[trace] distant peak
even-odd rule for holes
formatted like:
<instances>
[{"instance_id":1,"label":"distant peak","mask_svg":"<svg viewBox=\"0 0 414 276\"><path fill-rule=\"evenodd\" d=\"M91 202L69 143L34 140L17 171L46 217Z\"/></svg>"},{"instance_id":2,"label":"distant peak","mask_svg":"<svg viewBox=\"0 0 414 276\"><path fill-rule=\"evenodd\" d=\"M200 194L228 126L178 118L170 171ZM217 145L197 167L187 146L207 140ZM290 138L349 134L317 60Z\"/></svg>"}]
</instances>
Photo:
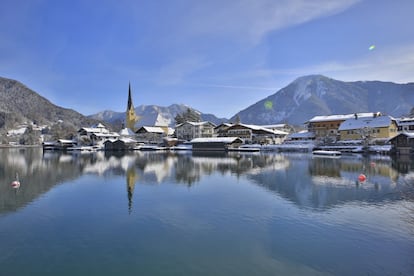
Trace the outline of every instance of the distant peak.
<instances>
[{"instance_id":1,"label":"distant peak","mask_svg":"<svg viewBox=\"0 0 414 276\"><path fill-rule=\"evenodd\" d=\"M327 80L331 79L323 75L317 74L313 74L315 75L308 75L299 77L293 82L313 81L311 80L320 80L325 79L323 80Z\"/></svg>"}]
</instances>

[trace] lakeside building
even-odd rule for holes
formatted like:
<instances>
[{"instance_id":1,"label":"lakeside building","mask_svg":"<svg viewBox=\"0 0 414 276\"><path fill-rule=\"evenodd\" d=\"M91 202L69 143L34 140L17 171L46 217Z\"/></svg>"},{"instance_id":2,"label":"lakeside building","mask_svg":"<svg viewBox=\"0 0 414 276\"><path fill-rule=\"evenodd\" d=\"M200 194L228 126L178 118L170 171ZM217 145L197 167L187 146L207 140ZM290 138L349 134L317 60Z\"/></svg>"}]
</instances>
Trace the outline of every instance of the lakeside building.
<instances>
[{"instance_id":1,"label":"lakeside building","mask_svg":"<svg viewBox=\"0 0 414 276\"><path fill-rule=\"evenodd\" d=\"M354 113L356 114L334 115L320 116L316 116L311 119L305 123L309 132L313 132L316 140L320 140L326 142L334 142L339 141L340 137L338 130L341 124L345 121L349 119L357 117L359 118L368 117L372 117L374 113Z\"/></svg>"},{"instance_id":2,"label":"lakeside building","mask_svg":"<svg viewBox=\"0 0 414 276\"><path fill-rule=\"evenodd\" d=\"M414 117L409 117L411 118L403 118L397 119L398 131L401 132L414 132Z\"/></svg>"},{"instance_id":3,"label":"lakeside building","mask_svg":"<svg viewBox=\"0 0 414 276\"><path fill-rule=\"evenodd\" d=\"M216 125L212 123L207 121L201 122L191 122L189 121L176 125L175 130L175 135L177 139L190 141L189 140L196 138L200 138L213 137L214 133L214 129Z\"/></svg>"},{"instance_id":4,"label":"lakeside building","mask_svg":"<svg viewBox=\"0 0 414 276\"><path fill-rule=\"evenodd\" d=\"M214 136L217 137L226 137L227 135L227 131L229 127L233 126L233 124L229 123L222 123L220 124L214 128Z\"/></svg>"},{"instance_id":5,"label":"lakeside building","mask_svg":"<svg viewBox=\"0 0 414 276\"><path fill-rule=\"evenodd\" d=\"M120 136L118 133L114 132L110 132L103 124L99 123L98 124L91 127L82 127L82 128L78 130L77 137L76 141L77 140L79 144L86 144L95 145L103 142L108 139L115 139L119 137Z\"/></svg>"},{"instance_id":6,"label":"lakeside building","mask_svg":"<svg viewBox=\"0 0 414 276\"><path fill-rule=\"evenodd\" d=\"M210 137L208 138L196 138L191 140L192 148L193 151L225 151L229 149L230 148L236 148L242 145L243 144L243 140L238 137Z\"/></svg>"},{"instance_id":7,"label":"lakeside building","mask_svg":"<svg viewBox=\"0 0 414 276\"><path fill-rule=\"evenodd\" d=\"M134 150L138 143L137 142L135 139L124 137L117 139L109 139L104 142L104 150L107 151L121 151Z\"/></svg>"},{"instance_id":8,"label":"lakeside building","mask_svg":"<svg viewBox=\"0 0 414 276\"><path fill-rule=\"evenodd\" d=\"M244 124L238 123L240 124L235 124L229 127L228 127L226 136L231 137L238 137L242 139L247 143L252 144L250 143L265 144L278 144L282 143L288 134L289 133L278 130L273 130L265 128L261 126Z\"/></svg>"},{"instance_id":9,"label":"lakeside building","mask_svg":"<svg viewBox=\"0 0 414 276\"><path fill-rule=\"evenodd\" d=\"M293 132L295 131L293 127L291 125L287 124L273 124L271 125L258 125L261 127L272 130L276 131L280 131L288 133L288 134Z\"/></svg>"},{"instance_id":10,"label":"lakeside building","mask_svg":"<svg viewBox=\"0 0 414 276\"><path fill-rule=\"evenodd\" d=\"M370 117L362 117L356 116L352 119L348 119L341 124L338 130L341 141L359 140L366 141L370 141L375 143L379 143L383 144L391 138L397 134L398 127L395 119L387 115L379 115L375 113L373 115L372 112Z\"/></svg>"},{"instance_id":11,"label":"lakeside building","mask_svg":"<svg viewBox=\"0 0 414 276\"><path fill-rule=\"evenodd\" d=\"M164 138L168 135L163 128L159 127L141 126L136 132L136 136L138 140L144 142L152 144L159 144L163 142L163 138Z\"/></svg>"},{"instance_id":12,"label":"lakeside building","mask_svg":"<svg viewBox=\"0 0 414 276\"><path fill-rule=\"evenodd\" d=\"M315 134L306 130L303 130L298 132L289 134L286 138L285 141L286 142L305 143L313 142L315 139Z\"/></svg>"},{"instance_id":13,"label":"lakeside building","mask_svg":"<svg viewBox=\"0 0 414 276\"><path fill-rule=\"evenodd\" d=\"M392 146L392 153L399 155L414 155L414 132L404 132L395 136L389 140Z\"/></svg>"}]
</instances>

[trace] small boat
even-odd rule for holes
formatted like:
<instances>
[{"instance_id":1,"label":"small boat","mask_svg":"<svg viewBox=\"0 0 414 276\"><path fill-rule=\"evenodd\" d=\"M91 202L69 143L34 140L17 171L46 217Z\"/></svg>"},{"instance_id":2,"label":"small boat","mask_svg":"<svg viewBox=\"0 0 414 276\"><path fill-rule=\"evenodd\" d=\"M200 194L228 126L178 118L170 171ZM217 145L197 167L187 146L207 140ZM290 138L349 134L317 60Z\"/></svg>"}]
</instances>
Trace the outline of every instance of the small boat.
<instances>
[{"instance_id":1,"label":"small boat","mask_svg":"<svg viewBox=\"0 0 414 276\"><path fill-rule=\"evenodd\" d=\"M245 152L259 152L260 150L260 148L252 147L231 147L227 148L228 151Z\"/></svg>"},{"instance_id":2,"label":"small boat","mask_svg":"<svg viewBox=\"0 0 414 276\"><path fill-rule=\"evenodd\" d=\"M311 153L313 153L313 155L318 156L330 156L334 157L341 156L342 153L340 151L324 150L315 150Z\"/></svg>"}]
</instances>

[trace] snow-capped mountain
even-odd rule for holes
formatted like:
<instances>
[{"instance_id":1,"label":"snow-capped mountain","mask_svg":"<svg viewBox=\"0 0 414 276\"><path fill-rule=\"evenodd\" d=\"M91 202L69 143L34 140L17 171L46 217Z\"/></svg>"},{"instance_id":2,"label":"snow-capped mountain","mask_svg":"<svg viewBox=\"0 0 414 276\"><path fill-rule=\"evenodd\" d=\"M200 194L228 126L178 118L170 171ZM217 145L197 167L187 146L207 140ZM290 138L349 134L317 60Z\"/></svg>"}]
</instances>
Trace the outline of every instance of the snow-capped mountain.
<instances>
[{"instance_id":1,"label":"snow-capped mountain","mask_svg":"<svg viewBox=\"0 0 414 276\"><path fill-rule=\"evenodd\" d=\"M284 123L284 122L295 125L301 125L313 117L317 115L350 114L360 112L379 112L397 117L408 114L414 106L414 83L398 84L389 82L373 81L368 81L346 82L336 80L320 75L311 75L298 78L289 85L270 96L250 106L236 114L231 120L238 116L243 123L265 124Z\"/></svg>"},{"instance_id":2,"label":"snow-capped mountain","mask_svg":"<svg viewBox=\"0 0 414 276\"><path fill-rule=\"evenodd\" d=\"M154 105L142 105L135 107L135 114L141 118L137 123L137 126L147 126L160 125L164 126L166 125L171 126L175 126L175 117L179 114L186 112L188 108L195 110L187 105L181 104L175 104L165 107ZM107 111L100 112L89 116L90 118L102 121L108 122L114 125L121 125L125 120L125 112L116 112L107 110ZM217 124L228 121L226 118L218 118L214 115L210 114L206 114L196 110L195 111L201 114L201 120L205 121L209 121Z\"/></svg>"}]
</instances>

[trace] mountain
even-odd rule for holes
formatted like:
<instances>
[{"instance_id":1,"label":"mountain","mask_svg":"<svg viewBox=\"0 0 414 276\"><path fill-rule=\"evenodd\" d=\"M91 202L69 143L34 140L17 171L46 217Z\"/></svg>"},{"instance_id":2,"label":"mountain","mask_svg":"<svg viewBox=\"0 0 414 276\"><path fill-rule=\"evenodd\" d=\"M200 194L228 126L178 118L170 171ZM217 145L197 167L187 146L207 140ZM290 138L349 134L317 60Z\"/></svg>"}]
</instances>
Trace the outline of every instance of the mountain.
<instances>
[{"instance_id":1,"label":"mountain","mask_svg":"<svg viewBox=\"0 0 414 276\"><path fill-rule=\"evenodd\" d=\"M16 80L9 79L0 77L0 128L6 129L25 122L34 122L39 125L41 124L48 125L54 124L59 121L64 122L65 126L69 126L76 129L82 126L88 126L97 122L73 110L57 106Z\"/></svg>"},{"instance_id":2,"label":"mountain","mask_svg":"<svg viewBox=\"0 0 414 276\"><path fill-rule=\"evenodd\" d=\"M186 105L180 104L175 104L165 107L154 105L142 105L135 107L135 114L141 118L137 123L137 126L145 126L162 125L175 126L175 117L179 114L186 112L188 108L200 114L202 121L209 121L218 124L229 121L225 118L217 118L215 115L202 113ZM116 112L107 110L88 116L93 119L107 122L119 126L125 122L125 112Z\"/></svg>"},{"instance_id":3,"label":"mountain","mask_svg":"<svg viewBox=\"0 0 414 276\"><path fill-rule=\"evenodd\" d=\"M233 116L230 120L233 121L238 115L242 123L262 124L287 123L294 125L301 125L313 117L319 115L348 114L363 112L379 112L397 117L409 114L414 105L414 83L398 84L390 82L372 81L367 81L345 82L333 79L320 75L311 75L298 78L289 85L264 99L250 106Z\"/></svg>"}]
</instances>

